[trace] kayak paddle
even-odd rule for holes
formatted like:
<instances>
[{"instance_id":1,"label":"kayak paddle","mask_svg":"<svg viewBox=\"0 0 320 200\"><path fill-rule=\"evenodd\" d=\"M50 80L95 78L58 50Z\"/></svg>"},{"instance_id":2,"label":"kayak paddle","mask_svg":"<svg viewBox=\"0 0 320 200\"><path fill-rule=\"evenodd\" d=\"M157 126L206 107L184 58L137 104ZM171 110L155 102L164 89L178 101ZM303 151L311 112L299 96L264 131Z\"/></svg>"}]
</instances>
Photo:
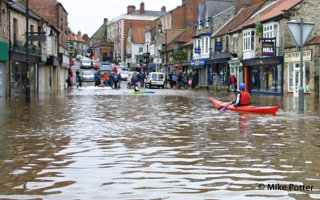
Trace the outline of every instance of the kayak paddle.
<instances>
[{"instance_id":1,"label":"kayak paddle","mask_svg":"<svg viewBox=\"0 0 320 200\"><path fill-rule=\"evenodd\" d=\"M226 111L226 108L231 105L233 104L231 103L226 106L220 106L218 109L218 111L222 113L222 112Z\"/></svg>"}]
</instances>

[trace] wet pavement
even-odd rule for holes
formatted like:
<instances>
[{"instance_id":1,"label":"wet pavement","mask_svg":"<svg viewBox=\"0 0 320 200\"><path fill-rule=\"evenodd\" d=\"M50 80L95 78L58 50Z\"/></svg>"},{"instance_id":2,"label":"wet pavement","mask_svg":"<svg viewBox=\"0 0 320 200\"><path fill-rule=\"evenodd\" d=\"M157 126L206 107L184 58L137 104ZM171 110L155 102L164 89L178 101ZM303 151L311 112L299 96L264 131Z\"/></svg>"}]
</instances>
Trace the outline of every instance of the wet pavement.
<instances>
[{"instance_id":1,"label":"wet pavement","mask_svg":"<svg viewBox=\"0 0 320 200\"><path fill-rule=\"evenodd\" d=\"M282 105L277 115L267 115L247 114L228 111L221 113L214 109L208 97L212 96L222 100L232 100L235 96L226 92L217 93L205 90L190 90L152 89L155 94L130 94L123 84L122 89L114 90L103 88L86 87L75 89L60 95L41 95L37 98L33 97L31 104L26 104L23 99L15 98L0 102L1 115L0 120L0 199L186 199L309 199L320 199L320 186L319 175L320 157L318 153L320 149L319 140L320 121L319 116L319 103L306 97L304 114L298 114L298 99L292 98L265 96L253 96L251 100L253 105Z\"/></svg>"}]
</instances>

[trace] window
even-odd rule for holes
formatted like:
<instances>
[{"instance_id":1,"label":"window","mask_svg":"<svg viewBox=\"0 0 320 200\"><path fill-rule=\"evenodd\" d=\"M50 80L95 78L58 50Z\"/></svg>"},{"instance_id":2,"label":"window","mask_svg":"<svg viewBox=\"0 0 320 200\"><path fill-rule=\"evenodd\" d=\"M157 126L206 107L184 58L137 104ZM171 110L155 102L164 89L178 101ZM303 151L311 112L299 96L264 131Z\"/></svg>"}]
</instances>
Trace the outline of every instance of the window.
<instances>
[{"instance_id":1,"label":"window","mask_svg":"<svg viewBox=\"0 0 320 200\"><path fill-rule=\"evenodd\" d=\"M150 29L150 24L147 24L146 27L148 29Z\"/></svg>"},{"instance_id":2,"label":"window","mask_svg":"<svg viewBox=\"0 0 320 200\"><path fill-rule=\"evenodd\" d=\"M13 41L16 42L18 38L17 39L18 33L18 22L16 18L13 18Z\"/></svg>"},{"instance_id":3,"label":"window","mask_svg":"<svg viewBox=\"0 0 320 200\"><path fill-rule=\"evenodd\" d=\"M204 53L204 49L205 51L204 46L204 38L201 38L201 53Z\"/></svg>"},{"instance_id":4,"label":"window","mask_svg":"<svg viewBox=\"0 0 320 200\"><path fill-rule=\"evenodd\" d=\"M139 53L143 52L143 47L139 47Z\"/></svg>"},{"instance_id":5,"label":"window","mask_svg":"<svg viewBox=\"0 0 320 200\"><path fill-rule=\"evenodd\" d=\"M209 44L208 43L208 38L205 39L206 42L205 47L206 45L206 49L205 53L208 53Z\"/></svg>"},{"instance_id":6,"label":"window","mask_svg":"<svg viewBox=\"0 0 320 200\"><path fill-rule=\"evenodd\" d=\"M197 47L200 48L200 39L196 41L198 41L198 43Z\"/></svg>"},{"instance_id":7,"label":"window","mask_svg":"<svg viewBox=\"0 0 320 200\"><path fill-rule=\"evenodd\" d=\"M263 38L276 38L277 42L276 46L279 47L280 44L279 39L280 38L279 33L279 27L278 23L273 22L273 23L264 24L263 27Z\"/></svg>"},{"instance_id":8,"label":"window","mask_svg":"<svg viewBox=\"0 0 320 200\"><path fill-rule=\"evenodd\" d=\"M244 51L248 51L255 50L255 31L253 30L248 30L250 31L243 32L243 49Z\"/></svg>"},{"instance_id":9,"label":"window","mask_svg":"<svg viewBox=\"0 0 320 200\"><path fill-rule=\"evenodd\" d=\"M233 39L233 43L234 51L237 52L238 50L238 37L234 37Z\"/></svg>"},{"instance_id":10,"label":"window","mask_svg":"<svg viewBox=\"0 0 320 200\"><path fill-rule=\"evenodd\" d=\"M229 37L230 36L226 35L226 51L230 50L229 49Z\"/></svg>"},{"instance_id":11,"label":"window","mask_svg":"<svg viewBox=\"0 0 320 200\"><path fill-rule=\"evenodd\" d=\"M289 68L288 69L288 91L290 92L294 92L295 88L297 91L300 86L300 67L299 63L292 63L292 62L288 64ZM310 62L304 62L303 65L303 86L305 94L310 92Z\"/></svg>"}]
</instances>

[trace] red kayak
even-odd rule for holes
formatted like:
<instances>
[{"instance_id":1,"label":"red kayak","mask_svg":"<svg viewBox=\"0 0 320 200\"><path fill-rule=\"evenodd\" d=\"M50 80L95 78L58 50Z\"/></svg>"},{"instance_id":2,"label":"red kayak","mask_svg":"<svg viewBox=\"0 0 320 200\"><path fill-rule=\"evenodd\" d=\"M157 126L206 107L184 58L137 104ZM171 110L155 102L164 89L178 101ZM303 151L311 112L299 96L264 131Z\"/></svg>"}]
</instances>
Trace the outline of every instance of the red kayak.
<instances>
[{"instance_id":1,"label":"red kayak","mask_svg":"<svg viewBox=\"0 0 320 200\"><path fill-rule=\"evenodd\" d=\"M251 105L245 106L235 107L232 105L230 105L229 107L228 105L232 102L224 102L217 100L216 100L211 97L209 97L212 102L214 106L218 108L223 106L227 106L226 109L228 110L237 111L250 112L264 114L275 114L278 110L280 107L280 105L274 106L249 106Z\"/></svg>"}]
</instances>

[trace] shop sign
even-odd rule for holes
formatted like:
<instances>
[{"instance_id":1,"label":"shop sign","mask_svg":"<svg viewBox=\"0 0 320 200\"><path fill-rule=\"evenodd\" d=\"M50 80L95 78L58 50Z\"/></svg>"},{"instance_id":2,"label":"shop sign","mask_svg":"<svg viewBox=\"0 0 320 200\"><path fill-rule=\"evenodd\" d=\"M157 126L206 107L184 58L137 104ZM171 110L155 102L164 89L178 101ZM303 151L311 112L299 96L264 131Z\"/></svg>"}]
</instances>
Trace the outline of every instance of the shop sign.
<instances>
[{"instance_id":1,"label":"shop sign","mask_svg":"<svg viewBox=\"0 0 320 200\"><path fill-rule=\"evenodd\" d=\"M233 67L239 67L243 65L239 62L233 62L235 63L230 63L230 66Z\"/></svg>"},{"instance_id":2,"label":"shop sign","mask_svg":"<svg viewBox=\"0 0 320 200\"><path fill-rule=\"evenodd\" d=\"M126 54L126 58L131 58L131 54Z\"/></svg>"},{"instance_id":3,"label":"shop sign","mask_svg":"<svg viewBox=\"0 0 320 200\"><path fill-rule=\"evenodd\" d=\"M262 42L262 55L265 56L274 56L275 54L274 42Z\"/></svg>"},{"instance_id":4,"label":"shop sign","mask_svg":"<svg viewBox=\"0 0 320 200\"><path fill-rule=\"evenodd\" d=\"M222 50L222 42L220 42L216 41L215 44L215 52L221 52Z\"/></svg>"},{"instance_id":5,"label":"shop sign","mask_svg":"<svg viewBox=\"0 0 320 200\"><path fill-rule=\"evenodd\" d=\"M173 56L173 60L187 60L187 53L183 51L177 51L179 52L175 52Z\"/></svg>"},{"instance_id":6,"label":"shop sign","mask_svg":"<svg viewBox=\"0 0 320 200\"><path fill-rule=\"evenodd\" d=\"M296 51L298 52L293 52L285 53L284 56L284 62L299 62L300 60L300 52ZM312 59L312 50L306 50L304 51L303 52L303 60L306 61L311 61Z\"/></svg>"},{"instance_id":7,"label":"shop sign","mask_svg":"<svg viewBox=\"0 0 320 200\"><path fill-rule=\"evenodd\" d=\"M190 64L191 62L191 66L201 66L206 64L206 59L193 59L195 60L191 60Z\"/></svg>"},{"instance_id":8,"label":"shop sign","mask_svg":"<svg viewBox=\"0 0 320 200\"><path fill-rule=\"evenodd\" d=\"M157 64L161 64L162 62L161 58L154 58L154 63Z\"/></svg>"},{"instance_id":9,"label":"shop sign","mask_svg":"<svg viewBox=\"0 0 320 200\"><path fill-rule=\"evenodd\" d=\"M200 54L201 53L201 49L199 48L195 48L195 52L196 54Z\"/></svg>"}]
</instances>

